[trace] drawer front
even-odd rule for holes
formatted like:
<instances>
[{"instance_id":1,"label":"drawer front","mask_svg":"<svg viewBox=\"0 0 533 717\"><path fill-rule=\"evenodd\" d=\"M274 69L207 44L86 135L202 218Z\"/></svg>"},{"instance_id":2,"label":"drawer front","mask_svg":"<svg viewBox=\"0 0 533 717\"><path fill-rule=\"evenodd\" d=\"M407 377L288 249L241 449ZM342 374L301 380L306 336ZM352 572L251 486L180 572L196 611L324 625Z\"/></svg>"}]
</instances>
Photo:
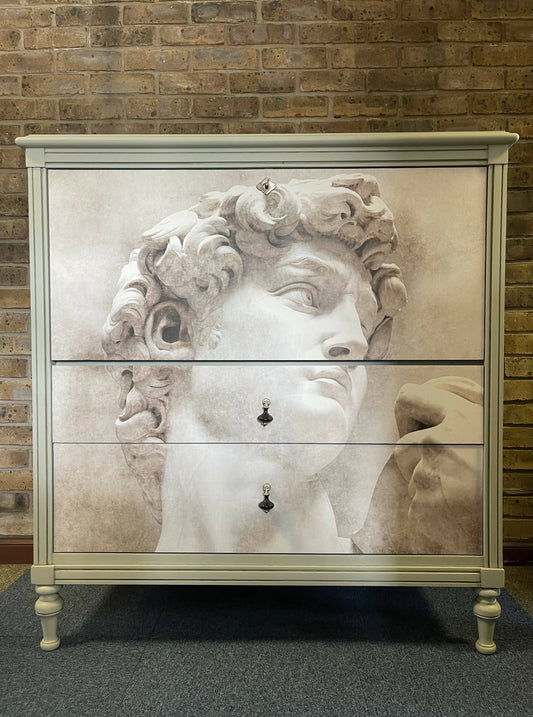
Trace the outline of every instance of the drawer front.
<instances>
[{"instance_id":1,"label":"drawer front","mask_svg":"<svg viewBox=\"0 0 533 717\"><path fill-rule=\"evenodd\" d=\"M387 169L268 169L275 189L262 185L266 170L49 170L52 359L57 360L320 360L334 358L378 360L478 360L483 358L486 169L477 167Z\"/></svg>"},{"instance_id":2,"label":"drawer front","mask_svg":"<svg viewBox=\"0 0 533 717\"><path fill-rule=\"evenodd\" d=\"M420 446L352 445L343 447L327 445L179 444L168 445L58 444L54 445L54 519L56 552L279 553L456 554L479 555L482 542L481 518L483 449L479 446ZM275 506L267 513L260 506L266 481L270 484L269 498Z\"/></svg>"},{"instance_id":3,"label":"drawer front","mask_svg":"<svg viewBox=\"0 0 533 717\"><path fill-rule=\"evenodd\" d=\"M482 442L483 416L482 388L483 372L480 366L337 365L333 364L247 365L193 365L188 367L63 365L53 366L53 441L65 443L107 443L164 441L170 443L350 443L391 444L402 438L402 443L478 444ZM264 422L257 420L265 414L261 402L266 398L271 402Z\"/></svg>"}]
</instances>

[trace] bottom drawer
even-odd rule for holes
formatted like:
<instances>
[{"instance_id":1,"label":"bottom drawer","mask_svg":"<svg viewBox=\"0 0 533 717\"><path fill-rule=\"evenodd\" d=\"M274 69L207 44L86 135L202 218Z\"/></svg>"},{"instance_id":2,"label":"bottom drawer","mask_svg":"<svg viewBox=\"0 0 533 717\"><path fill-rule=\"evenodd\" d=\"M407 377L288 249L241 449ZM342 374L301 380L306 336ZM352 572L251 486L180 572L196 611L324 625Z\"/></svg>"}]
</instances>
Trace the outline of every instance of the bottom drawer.
<instances>
[{"instance_id":1,"label":"bottom drawer","mask_svg":"<svg viewBox=\"0 0 533 717\"><path fill-rule=\"evenodd\" d=\"M458 554L479 555L482 549L483 446L476 445L244 444L144 444L55 444L54 449L54 551L61 552L276 553ZM267 512L261 506L264 483L270 484L269 498L275 506Z\"/></svg>"}]
</instances>

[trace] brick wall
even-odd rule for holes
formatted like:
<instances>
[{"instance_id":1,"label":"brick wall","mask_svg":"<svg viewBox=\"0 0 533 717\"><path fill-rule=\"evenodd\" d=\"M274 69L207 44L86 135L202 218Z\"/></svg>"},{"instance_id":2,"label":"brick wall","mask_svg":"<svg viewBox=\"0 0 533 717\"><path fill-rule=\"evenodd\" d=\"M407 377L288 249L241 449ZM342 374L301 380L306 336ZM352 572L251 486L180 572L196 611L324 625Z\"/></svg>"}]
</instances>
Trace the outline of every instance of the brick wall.
<instances>
[{"instance_id":1,"label":"brick wall","mask_svg":"<svg viewBox=\"0 0 533 717\"><path fill-rule=\"evenodd\" d=\"M206 2L139 2L83 0L0 0L0 378L0 532L0 536L27 533L31 491L30 354L26 183L23 152L12 144L16 136L31 133L195 133L462 130L505 129L518 132L523 138L511 151L507 261L505 391L505 543L533 546L533 456L533 346L533 5L530 0L285 0Z\"/></svg>"}]
</instances>

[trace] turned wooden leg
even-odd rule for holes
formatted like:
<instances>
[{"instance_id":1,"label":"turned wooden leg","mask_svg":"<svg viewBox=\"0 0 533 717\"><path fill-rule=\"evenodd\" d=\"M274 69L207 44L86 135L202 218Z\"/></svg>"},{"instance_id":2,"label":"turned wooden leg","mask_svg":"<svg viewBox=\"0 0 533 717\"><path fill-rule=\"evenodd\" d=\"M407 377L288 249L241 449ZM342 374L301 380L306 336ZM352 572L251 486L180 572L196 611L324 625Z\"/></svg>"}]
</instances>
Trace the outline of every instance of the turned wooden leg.
<instances>
[{"instance_id":1,"label":"turned wooden leg","mask_svg":"<svg viewBox=\"0 0 533 717\"><path fill-rule=\"evenodd\" d=\"M35 611L37 615L41 620L43 638L40 643L41 648L46 651L51 651L57 649L60 644L60 640L57 634L58 616L62 609L63 605L63 600L59 593L59 586L53 585L35 586L38 597L35 606Z\"/></svg>"},{"instance_id":2,"label":"turned wooden leg","mask_svg":"<svg viewBox=\"0 0 533 717\"><path fill-rule=\"evenodd\" d=\"M494 589L482 588L477 590L477 596L474 603L473 611L477 618L478 630L478 639L475 644L477 651L483 654L492 654L497 650L496 645L493 639L496 622L501 614L501 607L497 599L500 593L500 589Z\"/></svg>"}]
</instances>

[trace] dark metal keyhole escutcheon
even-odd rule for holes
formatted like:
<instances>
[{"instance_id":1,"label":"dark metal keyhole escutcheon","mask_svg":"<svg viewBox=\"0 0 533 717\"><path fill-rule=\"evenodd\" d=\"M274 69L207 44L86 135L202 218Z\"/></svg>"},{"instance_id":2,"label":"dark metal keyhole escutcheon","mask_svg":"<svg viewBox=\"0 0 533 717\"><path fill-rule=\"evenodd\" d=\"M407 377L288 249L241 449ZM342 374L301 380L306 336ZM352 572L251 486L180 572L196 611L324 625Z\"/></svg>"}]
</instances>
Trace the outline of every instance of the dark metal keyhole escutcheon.
<instances>
[{"instance_id":1,"label":"dark metal keyhole escutcheon","mask_svg":"<svg viewBox=\"0 0 533 717\"><path fill-rule=\"evenodd\" d=\"M268 409L271 404L270 399L266 398L262 402L263 412L257 417L257 421L265 428L274 418L268 413Z\"/></svg>"},{"instance_id":2,"label":"dark metal keyhole escutcheon","mask_svg":"<svg viewBox=\"0 0 533 717\"><path fill-rule=\"evenodd\" d=\"M267 513L274 508L274 504L269 497L270 493L271 485L266 482L263 486L263 493L264 499L257 505L266 513Z\"/></svg>"}]
</instances>

